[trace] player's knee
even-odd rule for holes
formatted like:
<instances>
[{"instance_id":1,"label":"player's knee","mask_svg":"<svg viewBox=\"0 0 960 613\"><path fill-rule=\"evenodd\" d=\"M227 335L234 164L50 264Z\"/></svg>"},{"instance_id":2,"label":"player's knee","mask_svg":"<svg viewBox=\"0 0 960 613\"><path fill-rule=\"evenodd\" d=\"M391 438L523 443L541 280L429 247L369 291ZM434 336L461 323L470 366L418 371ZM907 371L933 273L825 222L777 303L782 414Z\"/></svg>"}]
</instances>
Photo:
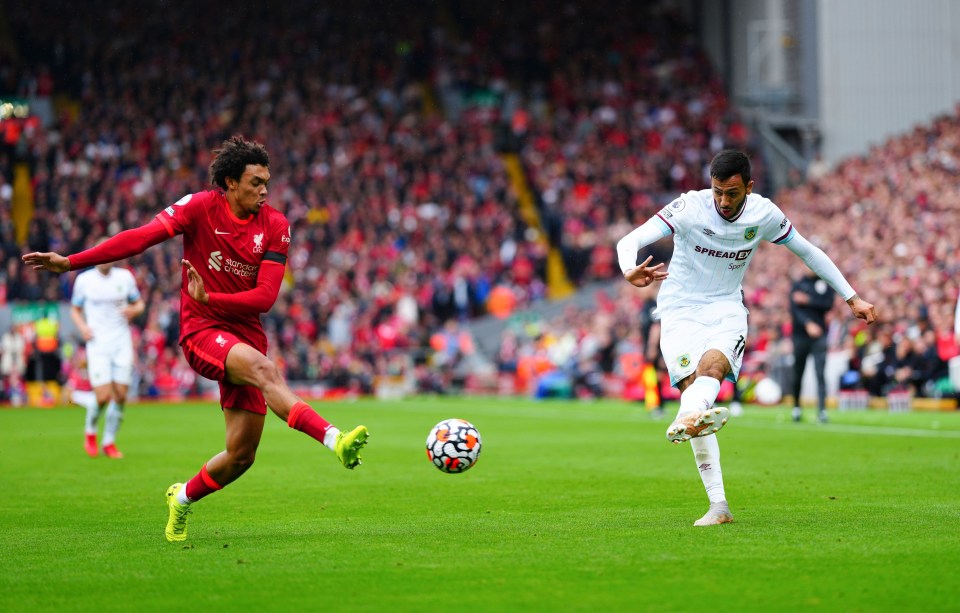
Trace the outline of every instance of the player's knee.
<instances>
[{"instance_id":1,"label":"player's knee","mask_svg":"<svg viewBox=\"0 0 960 613\"><path fill-rule=\"evenodd\" d=\"M697 366L696 377L710 377L722 381L730 371L729 363L724 355L717 351L712 350L706 353Z\"/></svg>"},{"instance_id":2,"label":"player's knee","mask_svg":"<svg viewBox=\"0 0 960 613\"><path fill-rule=\"evenodd\" d=\"M279 368L270 360L264 356L253 365L251 369L253 378L256 385L260 388L282 381L282 377Z\"/></svg>"},{"instance_id":3,"label":"player's knee","mask_svg":"<svg viewBox=\"0 0 960 613\"><path fill-rule=\"evenodd\" d=\"M256 451L243 449L232 452L229 457L233 470L234 474L241 474L250 468L254 463L256 455Z\"/></svg>"}]
</instances>

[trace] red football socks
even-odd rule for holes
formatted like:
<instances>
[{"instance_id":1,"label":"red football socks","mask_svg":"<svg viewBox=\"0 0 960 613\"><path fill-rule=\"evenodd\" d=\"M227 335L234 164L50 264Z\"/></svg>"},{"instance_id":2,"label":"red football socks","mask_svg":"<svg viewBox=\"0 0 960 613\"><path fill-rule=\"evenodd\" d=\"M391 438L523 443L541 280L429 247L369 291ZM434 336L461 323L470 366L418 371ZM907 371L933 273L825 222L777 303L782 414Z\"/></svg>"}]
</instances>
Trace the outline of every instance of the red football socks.
<instances>
[{"instance_id":1,"label":"red football socks","mask_svg":"<svg viewBox=\"0 0 960 613\"><path fill-rule=\"evenodd\" d=\"M186 496L192 503L214 492L220 490L223 486L216 483L207 471L206 465L204 465L198 474L188 481L186 485Z\"/></svg>"},{"instance_id":2,"label":"red football socks","mask_svg":"<svg viewBox=\"0 0 960 613\"><path fill-rule=\"evenodd\" d=\"M303 432L322 443L324 442L324 437L331 424L324 419L303 401L296 403L292 408L288 416L287 422L290 427Z\"/></svg>"}]
</instances>

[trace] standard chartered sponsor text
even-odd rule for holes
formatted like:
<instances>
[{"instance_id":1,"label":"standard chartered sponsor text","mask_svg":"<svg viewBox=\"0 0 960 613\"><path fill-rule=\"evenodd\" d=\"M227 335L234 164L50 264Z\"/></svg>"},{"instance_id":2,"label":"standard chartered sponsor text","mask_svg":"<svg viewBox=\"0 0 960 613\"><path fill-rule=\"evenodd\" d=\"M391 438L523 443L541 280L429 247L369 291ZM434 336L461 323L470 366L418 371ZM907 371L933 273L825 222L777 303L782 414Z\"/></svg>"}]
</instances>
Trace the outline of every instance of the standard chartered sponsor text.
<instances>
[{"instance_id":1,"label":"standard chartered sponsor text","mask_svg":"<svg viewBox=\"0 0 960 613\"><path fill-rule=\"evenodd\" d=\"M224 262L224 271L243 277L247 277L254 276L257 272L259 268L259 265L252 265L226 258Z\"/></svg>"}]
</instances>

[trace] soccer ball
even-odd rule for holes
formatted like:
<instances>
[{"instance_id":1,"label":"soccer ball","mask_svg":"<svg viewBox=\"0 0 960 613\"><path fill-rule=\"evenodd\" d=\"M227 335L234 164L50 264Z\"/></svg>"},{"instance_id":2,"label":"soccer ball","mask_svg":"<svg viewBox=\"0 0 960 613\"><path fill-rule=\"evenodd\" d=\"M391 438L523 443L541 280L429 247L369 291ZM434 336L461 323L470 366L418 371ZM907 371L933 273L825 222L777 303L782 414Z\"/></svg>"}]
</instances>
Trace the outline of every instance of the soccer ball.
<instances>
[{"instance_id":1,"label":"soccer ball","mask_svg":"<svg viewBox=\"0 0 960 613\"><path fill-rule=\"evenodd\" d=\"M482 444L479 432L471 423L461 419L447 419L438 423L430 432L426 441L426 453L429 460L441 471L447 473L461 473L472 467L476 462L480 453Z\"/></svg>"},{"instance_id":2,"label":"soccer ball","mask_svg":"<svg viewBox=\"0 0 960 613\"><path fill-rule=\"evenodd\" d=\"M756 402L762 405L772 406L778 404L782 398L782 391L780 385L774 380L770 378L762 378L756 385L754 390Z\"/></svg>"}]
</instances>

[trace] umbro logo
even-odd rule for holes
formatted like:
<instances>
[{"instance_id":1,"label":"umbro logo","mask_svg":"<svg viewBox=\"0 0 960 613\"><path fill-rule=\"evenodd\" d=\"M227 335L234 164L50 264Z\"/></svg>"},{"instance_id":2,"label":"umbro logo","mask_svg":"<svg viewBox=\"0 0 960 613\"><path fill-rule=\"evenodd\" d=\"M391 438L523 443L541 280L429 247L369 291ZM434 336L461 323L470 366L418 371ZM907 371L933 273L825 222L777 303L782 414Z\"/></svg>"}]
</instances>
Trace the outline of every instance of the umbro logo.
<instances>
[{"instance_id":1,"label":"umbro logo","mask_svg":"<svg viewBox=\"0 0 960 613\"><path fill-rule=\"evenodd\" d=\"M704 472L711 469L711 464L707 463L702 463L702 464L698 466L700 472Z\"/></svg>"},{"instance_id":2,"label":"umbro logo","mask_svg":"<svg viewBox=\"0 0 960 613\"><path fill-rule=\"evenodd\" d=\"M228 235L231 233L229 232L223 232L218 230L220 229L215 229L215 234L218 235Z\"/></svg>"},{"instance_id":3,"label":"umbro logo","mask_svg":"<svg viewBox=\"0 0 960 613\"><path fill-rule=\"evenodd\" d=\"M715 232L708 228L704 228L703 231L704 234L708 236L714 236L715 234Z\"/></svg>"}]
</instances>

